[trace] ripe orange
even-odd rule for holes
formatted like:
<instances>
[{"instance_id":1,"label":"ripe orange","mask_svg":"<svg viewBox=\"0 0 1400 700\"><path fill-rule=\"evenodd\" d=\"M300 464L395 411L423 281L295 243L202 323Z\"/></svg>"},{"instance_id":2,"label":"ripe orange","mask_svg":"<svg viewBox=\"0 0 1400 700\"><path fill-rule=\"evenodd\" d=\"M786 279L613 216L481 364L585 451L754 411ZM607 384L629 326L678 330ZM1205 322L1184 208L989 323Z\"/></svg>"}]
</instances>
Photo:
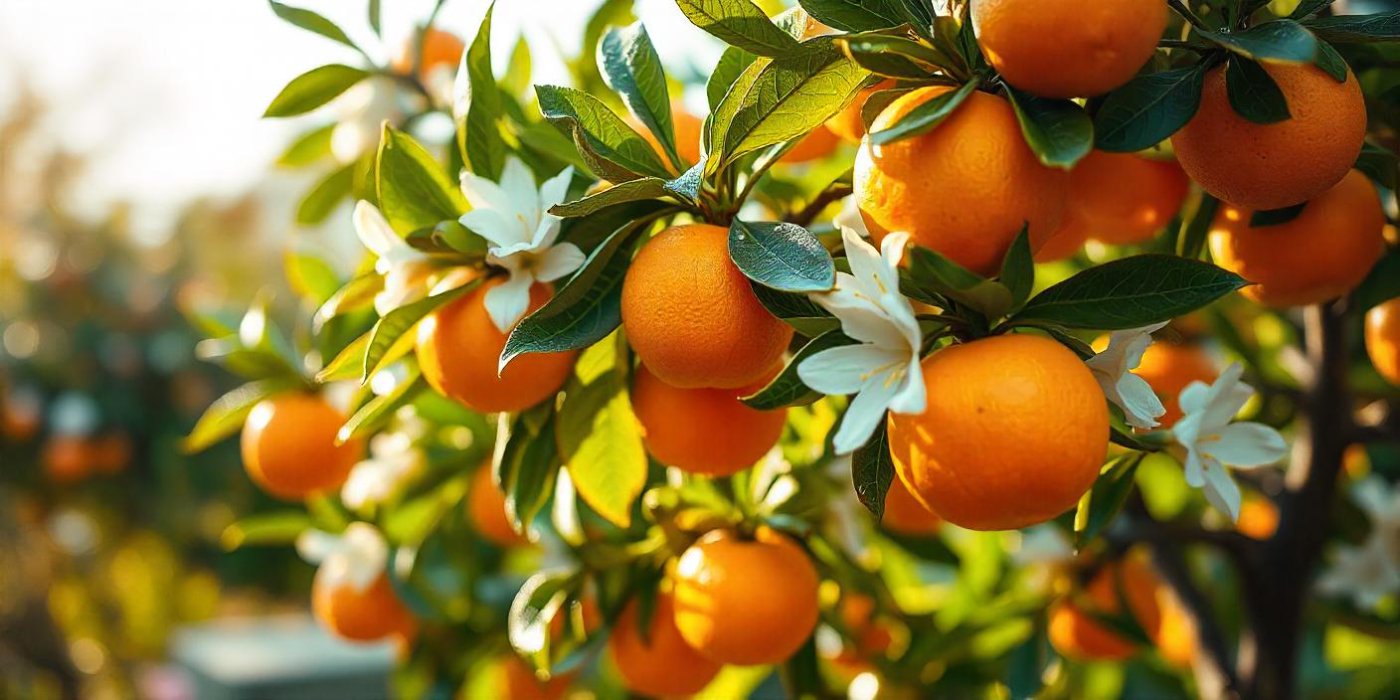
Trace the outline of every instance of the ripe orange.
<instances>
[{"instance_id":1,"label":"ripe orange","mask_svg":"<svg viewBox=\"0 0 1400 700\"><path fill-rule=\"evenodd\" d=\"M841 597L838 606L838 611L843 625L856 641L853 645L848 644L834 660L839 664L850 665L858 665L866 659L883 654L892 644L893 638L888 624L877 617L875 613L875 601L868 596L860 593L849 593Z\"/></svg>"},{"instance_id":2,"label":"ripe orange","mask_svg":"<svg viewBox=\"0 0 1400 700\"><path fill-rule=\"evenodd\" d=\"M867 139L858 150L854 171L854 195L868 227L878 242L889 231L908 231L916 244L935 250L974 271L989 275L996 272L1012 242L1028 222L1033 251L1058 227L1064 207L1069 174L1043 166L1025 142L1010 104L1004 98L974 91L952 116L931 132L878 147ZM875 120L871 129L877 131L893 125L919 105L950 90L944 85L909 92L891 103Z\"/></svg>"},{"instance_id":3,"label":"ripe orange","mask_svg":"<svg viewBox=\"0 0 1400 700\"><path fill-rule=\"evenodd\" d=\"M692 473L726 477L752 466L781 438L787 410L759 411L744 404L738 399L753 393L781 370L781 365L774 365L769 373L755 384L737 389L686 389L670 386L658 378L643 365L638 367L632 390L633 409L643 428L647 451L660 462Z\"/></svg>"},{"instance_id":4,"label":"ripe orange","mask_svg":"<svg viewBox=\"0 0 1400 700\"><path fill-rule=\"evenodd\" d=\"M302 393L291 393L263 400L254 407L248 417L241 436L241 451L245 468L251 479L265 492L285 500L302 500L316 493L338 488L346 479L351 469L363 454L361 441L354 440L335 445L336 436L347 417L320 396Z\"/></svg>"},{"instance_id":5,"label":"ripe orange","mask_svg":"<svg viewBox=\"0 0 1400 700\"><path fill-rule=\"evenodd\" d=\"M952 346L936 352L922 362L928 406L922 415L890 414L889 442L898 475L917 499L950 523L974 530L1017 529L1049 520L1073 507L1096 479L1108 451L1109 419L1105 396L1089 370L1074 353L1049 338L1030 335L1001 335Z\"/></svg>"},{"instance_id":6,"label":"ripe orange","mask_svg":"<svg viewBox=\"0 0 1400 700\"><path fill-rule=\"evenodd\" d=\"M629 342L647 368L664 382L678 388L740 388L762 379L786 350L793 334L792 328L770 314L759 301L746 278L729 258L727 229L707 224L688 224L666 229L645 245L633 261L625 277L621 303L622 320Z\"/></svg>"},{"instance_id":7,"label":"ripe orange","mask_svg":"<svg viewBox=\"0 0 1400 700\"><path fill-rule=\"evenodd\" d=\"M500 664L501 682L505 692L504 697L510 700L559 700L563 698L577 673L558 674L547 681L540 680L526 662L511 654L503 659Z\"/></svg>"},{"instance_id":8,"label":"ripe orange","mask_svg":"<svg viewBox=\"0 0 1400 700\"><path fill-rule=\"evenodd\" d=\"M1273 501L1264 496L1249 493L1245 495L1242 501L1236 527L1238 532L1256 540L1264 540L1272 537L1277 529L1279 518L1278 508Z\"/></svg>"},{"instance_id":9,"label":"ripe orange","mask_svg":"<svg viewBox=\"0 0 1400 700\"><path fill-rule=\"evenodd\" d=\"M704 120L687 110L683 102L674 99L670 104L674 137L677 153L687 164L695 164L699 161ZM669 162L660 143L647 127L629 113L623 118L661 157L663 164Z\"/></svg>"},{"instance_id":10,"label":"ripe orange","mask_svg":"<svg viewBox=\"0 0 1400 700\"><path fill-rule=\"evenodd\" d=\"M1159 654L1169 663L1179 668L1189 667L1194 660L1197 650L1197 630L1194 621L1188 614L1177 596L1167 587L1163 585L1157 588L1157 600L1160 611L1160 622L1155 631L1147 629L1157 647Z\"/></svg>"},{"instance_id":11,"label":"ripe orange","mask_svg":"<svg viewBox=\"0 0 1400 700\"><path fill-rule=\"evenodd\" d=\"M1376 371L1391 383L1400 386L1400 297L1387 301L1371 309L1365 316L1365 344L1367 352Z\"/></svg>"},{"instance_id":12,"label":"ripe orange","mask_svg":"<svg viewBox=\"0 0 1400 700\"><path fill-rule=\"evenodd\" d=\"M1157 598L1159 581L1149 565L1137 556L1130 555L1123 559L1106 565L1096 573L1084 590L1086 608L1081 608L1080 603L1068 598L1055 603L1050 610L1048 634L1051 645L1065 657L1082 661L1127 659L1136 651L1135 645L1093 618L1090 613L1114 617L1123 613L1122 602L1126 601L1128 610L1142 629L1150 635L1157 631L1161 623L1161 612Z\"/></svg>"},{"instance_id":13,"label":"ripe orange","mask_svg":"<svg viewBox=\"0 0 1400 700\"><path fill-rule=\"evenodd\" d=\"M826 122L826 127L842 139L852 143L859 144L866 132L866 128L862 116L864 106L874 93L894 87L894 80L885 80L873 86L862 89L850 105Z\"/></svg>"},{"instance_id":14,"label":"ripe orange","mask_svg":"<svg viewBox=\"0 0 1400 700\"><path fill-rule=\"evenodd\" d=\"M892 481L886 495L884 514L880 525L888 531L907 536L927 536L936 533L940 528L942 521L937 514L931 511L914 497L902 480L897 478Z\"/></svg>"},{"instance_id":15,"label":"ripe orange","mask_svg":"<svg viewBox=\"0 0 1400 700\"><path fill-rule=\"evenodd\" d=\"M498 361L509 334L498 331L483 303L488 290L505 281L501 277L485 282L477 289L438 309L420 322L417 337L417 357L424 377L435 390L479 412L515 412L531 407L553 396L565 382L572 370L577 352L537 353L519 356L498 376ZM545 304L553 293L546 284L536 283L531 287L528 311L532 312Z\"/></svg>"},{"instance_id":16,"label":"ripe orange","mask_svg":"<svg viewBox=\"0 0 1400 700\"><path fill-rule=\"evenodd\" d=\"M1358 82L1349 71L1346 83L1339 83L1312 64L1261 64L1285 95L1291 117L1281 122L1265 125L1253 123L1236 114L1228 99L1224 67L1216 67L1206 77L1200 108L1191 121L1171 138L1176 155L1186 173L1212 195L1239 207L1262 210L1280 209L1312 199L1337 184L1351 169L1363 144L1367 122L1364 98Z\"/></svg>"},{"instance_id":17,"label":"ripe orange","mask_svg":"<svg viewBox=\"0 0 1400 700\"><path fill-rule=\"evenodd\" d=\"M430 74L439 69L445 69L455 72L460 62L465 46L464 42L453 33L430 27L422 36L421 61L417 77L426 83ZM412 69L414 62L412 54L416 38L410 37L402 47L399 54L394 57L390 67L397 73L407 73Z\"/></svg>"},{"instance_id":18,"label":"ripe orange","mask_svg":"<svg viewBox=\"0 0 1400 700\"><path fill-rule=\"evenodd\" d=\"M788 537L762 526L751 541L717 530L706 535L682 554L675 567L675 624L684 640L701 654L720 663L740 665L771 664L785 661L810 637L818 621L818 573L805 552Z\"/></svg>"},{"instance_id":19,"label":"ripe orange","mask_svg":"<svg viewBox=\"0 0 1400 700\"><path fill-rule=\"evenodd\" d=\"M840 146L840 138L826 126L822 125L813 130L800 140L780 158L779 162L787 164L799 164L821 159L833 153Z\"/></svg>"},{"instance_id":20,"label":"ripe orange","mask_svg":"<svg viewBox=\"0 0 1400 700\"><path fill-rule=\"evenodd\" d=\"M493 480L490 462L480 466L472 477L466 500L469 517L474 528L488 541L500 547L505 548L527 544L528 540L514 529L506 513L506 505L504 496Z\"/></svg>"},{"instance_id":21,"label":"ripe orange","mask_svg":"<svg viewBox=\"0 0 1400 700\"><path fill-rule=\"evenodd\" d=\"M1139 365L1133 372L1146 380L1166 408L1166 413L1159 419L1163 427L1171 427L1182 417L1182 411L1179 404L1179 396L1182 390L1194 381L1212 382L1218 377L1218 370L1214 361L1198 344L1176 344L1159 341L1149 346L1143 356Z\"/></svg>"},{"instance_id":22,"label":"ripe orange","mask_svg":"<svg viewBox=\"0 0 1400 700\"><path fill-rule=\"evenodd\" d=\"M1252 211L1223 205L1209 234L1209 248L1216 263L1256 284L1240 290L1243 295L1266 306L1285 307L1312 304L1342 296L1357 287L1384 252L1383 227L1385 223L1377 191L1360 171L1351 171L1337 184L1308 203L1296 218L1286 223L1256 228L1249 225Z\"/></svg>"},{"instance_id":23,"label":"ripe orange","mask_svg":"<svg viewBox=\"0 0 1400 700\"><path fill-rule=\"evenodd\" d=\"M363 592L348 584L330 585L318 576L312 587L312 606L316 617L328 630L342 639L358 642L376 641L397 634L410 638L417 627L412 615L397 597L387 577L381 576Z\"/></svg>"},{"instance_id":24,"label":"ripe orange","mask_svg":"<svg viewBox=\"0 0 1400 700\"><path fill-rule=\"evenodd\" d=\"M1030 93L1049 98L1093 97L1127 83L1151 58L1168 24L1167 4L1153 0L1094 0L1085 3L1060 0L972 0L971 13L978 42L987 58L1009 84Z\"/></svg>"},{"instance_id":25,"label":"ripe orange","mask_svg":"<svg viewBox=\"0 0 1400 700\"><path fill-rule=\"evenodd\" d=\"M639 612L637 603L629 604L617 621L608 642L611 657L629 690L643 695L659 697L691 696L701 691L720 671L722 665L707 658L688 645L676 627L674 599L670 594L660 593L656 598L646 639L639 630Z\"/></svg>"}]
</instances>

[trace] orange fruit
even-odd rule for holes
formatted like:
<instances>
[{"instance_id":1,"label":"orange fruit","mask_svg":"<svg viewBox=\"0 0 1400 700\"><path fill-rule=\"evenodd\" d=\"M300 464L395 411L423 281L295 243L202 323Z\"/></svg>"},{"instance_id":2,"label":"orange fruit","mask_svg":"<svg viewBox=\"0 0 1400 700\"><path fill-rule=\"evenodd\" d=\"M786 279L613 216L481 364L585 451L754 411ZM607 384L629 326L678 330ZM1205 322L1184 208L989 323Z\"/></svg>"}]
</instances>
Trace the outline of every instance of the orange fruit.
<instances>
[{"instance_id":1,"label":"orange fruit","mask_svg":"<svg viewBox=\"0 0 1400 700\"><path fill-rule=\"evenodd\" d=\"M1151 635L1161 625L1161 612L1158 601L1159 581L1147 563L1137 556L1131 555L1121 560L1107 564L1095 574L1083 591L1085 600L1081 602L1069 597L1054 604L1050 610L1048 634L1052 646L1065 657L1081 661L1126 659L1135 653L1136 646L1092 617L1090 613L1106 616L1122 615L1122 603L1126 601L1128 611L1144 631Z\"/></svg>"},{"instance_id":2,"label":"orange fruit","mask_svg":"<svg viewBox=\"0 0 1400 700\"><path fill-rule=\"evenodd\" d=\"M382 575L362 592L348 584L330 585L318 576L312 587L312 605L315 616L333 634L343 639L356 642L372 642L396 635L411 637L417 625L409 610L401 603L387 577Z\"/></svg>"},{"instance_id":3,"label":"orange fruit","mask_svg":"<svg viewBox=\"0 0 1400 700\"><path fill-rule=\"evenodd\" d=\"M1236 528L1238 532L1256 540L1263 540L1271 538L1277 529L1279 518L1278 508L1273 501L1266 497L1251 493L1245 495L1241 504L1239 516L1236 522Z\"/></svg>"},{"instance_id":4,"label":"orange fruit","mask_svg":"<svg viewBox=\"0 0 1400 700\"><path fill-rule=\"evenodd\" d=\"M1025 142L1010 104L1004 98L976 91L945 121L929 133L883 145L873 145L867 137L858 151L854 169L853 193L869 230L878 242L889 231L908 231L916 244L935 250L975 272L994 275L1014 239L1028 222L1033 250L1059 226L1065 202L1069 174L1043 166ZM952 89L937 85L907 93L888 105L871 125L873 132L888 128L923 103Z\"/></svg>"},{"instance_id":5,"label":"orange fruit","mask_svg":"<svg viewBox=\"0 0 1400 700\"><path fill-rule=\"evenodd\" d=\"M874 93L895 87L894 80L885 80L873 86L861 89L852 103L826 122L826 127L842 139L855 144L859 144L866 132L865 124L862 116L864 107L867 102Z\"/></svg>"},{"instance_id":6,"label":"orange fruit","mask_svg":"<svg viewBox=\"0 0 1400 700\"><path fill-rule=\"evenodd\" d=\"M436 310L420 322L417 335L417 356L423 376L435 390L479 412L515 412L529 408L553 396L562 386L572 371L577 352L533 353L519 356L498 375L499 359L509 334L500 332L487 312L484 302L487 291L504 282L502 277L485 282L477 289ZM548 285L537 283L531 286L528 313L544 305L553 293Z\"/></svg>"},{"instance_id":7,"label":"orange fruit","mask_svg":"<svg viewBox=\"0 0 1400 700\"><path fill-rule=\"evenodd\" d=\"M1168 24L1167 4L1153 0L1094 0L1085 3L1062 0L971 0L971 15L978 42L988 61L1008 83L1029 93L1050 98L1092 97L1103 94L1130 81L1151 58Z\"/></svg>"},{"instance_id":8,"label":"orange fruit","mask_svg":"<svg viewBox=\"0 0 1400 700\"><path fill-rule=\"evenodd\" d=\"M1146 380L1162 402L1167 412L1159 419L1163 427L1171 427L1182 417L1182 411L1179 404L1179 396L1182 390L1194 381L1213 382L1218 376L1217 366L1208 353L1197 344L1176 344L1159 341L1150 345L1144 353L1139 365L1133 372Z\"/></svg>"},{"instance_id":9,"label":"orange fruit","mask_svg":"<svg viewBox=\"0 0 1400 700\"><path fill-rule=\"evenodd\" d=\"M245 469L255 484L271 495L284 500L303 500L311 495L340 487L363 452L361 441L353 439L337 446L336 436L347 417L320 396L306 393L290 393L263 400L252 409L244 426L241 438L241 451Z\"/></svg>"},{"instance_id":10,"label":"orange fruit","mask_svg":"<svg viewBox=\"0 0 1400 700\"><path fill-rule=\"evenodd\" d=\"M1223 205L1214 222L1207 242L1217 265L1236 273L1256 284L1241 289L1242 295L1270 307L1299 306L1323 302L1346 294L1358 286L1385 251L1383 235L1384 218L1378 194L1367 178L1358 171L1351 171L1336 185L1309 202L1297 217L1285 223L1261 227L1250 226L1251 210Z\"/></svg>"},{"instance_id":11,"label":"orange fruit","mask_svg":"<svg viewBox=\"0 0 1400 700\"><path fill-rule=\"evenodd\" d=\"M675 624L675 605L671 594L662 593L657 595L645 639L640 629L638 604L634 602L628 605L616 622L608 642L610 654L627 688L636 693L658 697L691 696L701 691L720 671L722 665L702 655L685 642Z\"/></svg>"},{"instance_id":12,"label":"orange fruit","mask_svg":"<svg viewBox=\"0 0 1400 700\"><path fill-rule=\"evenodd\" d=\"M810 132L800 140L780 158L779 162L787 164L798 164L818 160L827 156L834 152L840 146L840 138L823 124Z\"/></svg>"},{"instance_id":13,"label":"orange fruit","mask_svg":"<svg viewBox=\"0 0 1400 700\"><path fill-rule=\"evenodd\" d=\"M765 377L752 385L737 389L679 388L668 385L642 365L637 368L631 395L634 411L643 428L644 442L649 453L660 462L693 473L717 476L727 476L751 467L769 451L781 436L786 418L787 410L761 411L743 404L739 399L755 392L781 370L781 365L775 365Z\"/></svg>"},{"instance_id":14,"label":"orange fruit","mask_svg":"<svg viewBox=\"0 0 1400 700\"><path fill-rule=\"evenodd\" d=\"M1366 313L1364 337L1366 350L1376 371L1390 383L1400 386L1400 298L1394 298L1372 308Z\"/></svg>"},{"instance_id":15,"label":"orange fruit","mask_svg":"<svg viewBox=\"0 0 1400 700\"><path fill-rule=\"evenodd\" d=\"M875 608L875 601L869 596L859 593L848 593L839 600L837 611L845 628L856 639L855 644L847 646L835 660L838 664L857 665L864 659L883 654L891 646L893 638L888 624L877 618Z\"/></svg>"},{"instance_id":16,"label":"orange fruit","mask_svg":"<svg viewBox=\"0 0 1400 700\"><path fill-rule=\"evenodd\" d=\"M1179 668L1189 667L1194 660L1197 649L1197 631L1194 621L1188 614L1176 595L1167 586L1159 586L1157 590L1157 599L1160 612L1160 622L1156 629L1148 631L1157 647L1159 654L1169 663Z\"/></svg>"},{"instance_id":17,"label":"orange fruit","mask_svg":"<svg viewBox=\"0 0 1400 700\"><path fill-rule=\"evenodd\" d=\"M1075 506L1094 481L1108 452L1109 418L1105 397L1094 377L1077 355L1051 339L1030 335L1001 335L940 349L922 362L928 408L920 415L890 414L888 425L890 448L897 472L914 497L950 523L974 530L1018 529L1049 520Z\"/></svg>"},{"instance_id":18,"label":"orange fruit","mask_svg":"<svg viewBox=\"0 0 1400 700\"><path fill-rule=\"evenodd\" d=\"M418 76L423 82L427 82L429 75L439 69L445 69L455 72L459 65L465 46L464 42L453 33L430 27L422 36L421 59ZM391 63L391 68L398 73L407 73L412 69L414 62L412 53L415 47L416 37L409 37Z\"/></svg>"},{"instance_id":19,"label":"orange fruit","mask_svg":"<svg viewBox=\"0 0 1400 700\"><path fill-rule=\"evenodd\" d=\"M1109 244L1124 245L1146 242L1165 226L1180 209L1188 193L1189 181L1176 163L1145 158L1133 154L1113 153L1096 150L1078 163L1071 172L1065 213L1061 225L1034 255L1038 261L1051 261L1069 257L1078 251L1085 241L1092 238Z\"/></svg>"},{"instance_id":20,"label":"orange fruit","mask_svg":"<svg viewBox=\"0 0 1400 700\"><path fill-rule=\"evenodd\" d=\"M40 458L45 476L53 483L61 485L75 484L83 480L93 472L94 453L87 441L78 437L62 435L55 435L46 440L41 450Z\"/></svg>"},{"instance_id":21,"label":"orange fruit","mask_svg":"<svg viewBox=\"0 0 1400 700\"><path fill-rule=\"evenodd\" d=\"M670 104L674 137L677 153L688 165L699 162L704 120L688 111L682 101L672 100ZM661 158L662 163L670 164L660 143L647 127L629 113L623 117L628 125L648 142Z\"/></svg>"},{"instance_id":22,"label":"orange fruit","mask_svg":"<svg viewBox=\"0 0 1400 700\"><path fill-rule=\"evenodd\" d=\"M500 547L505 548L527 544L528 540L522 535L516 532L507 515L505 498L493 479L491 466L489 462L480 466L472 477L466 500L469 518L475 530L488 541Z\"/></svg>"},{"instance_id":23,"label":"orange fruit","mask_svg":"<svg viewBox=\"0 0 1400 700\"><path fill-rule=\"evenodd\" d=\"M1217 67L1207 74L1199 110L1187 125L1170 139L1178 160L1190 178L1219 199L1240 207L1261 210L1279 209L1310 200L1337 184L1351 169L1363 145L1367 122L1364 98L1358 82L1349 71L1346 82L1341 84L1312 64L1260 64L1275 81L1285 96L1291 117L1275 124L1256 124L1236 114L1228 99L1224 66Z\"/></svg>"},{"instance_id":24,"label":"orange fruit","mask_svg":"<svg viewBox=\"0 0 1400 700\"><path fill-rule=\"evenodd\" d=\"M511 700L559 700L563 698L576 673L557 674L547 681L539 679L527 663L514 655L503 658L500 665L501 682L505 691L504 698Z\"/></svg>"},{"instance_id":25,"label":"orange fruit","mask_svg":"<svg viewBox=\"0 0 1400 700\"><path fill-rule=\"evenodd\" d=\"M621 304L622 321L629 342L647 368L664 382L678 388L740 388L762 379L787 348L794 330L769 313L756 297L748 280L729 258L727 229L707 224L689 224L666 229L646 244L633 261L624 280Z\"/></svg>"},{"instance_id":26,"label":"orange fruit","mask_svg":"<svg viewBox=\"0 0 1400 700\"><path fill-rule=\"evenodd\" d=\"M916 499L902 480L896 478L892 482L886 494L885 507L881 525L885 530L907 536L927 536L936 533L939 529L942 521L937 514L930 510Z\"/></svg>"},{"instance_id":27,"label":"orange fruit","mask_svg":"<svg viewBox=\"0 0 1400 700\"><path fill-rule=\"evenodd\" d=\"M787 660L810 637L818 622L818 573L803 549L786 536L761 526L751 541L717 530L706 535L684 552L675 566L675 624L683 639L697 651L716 662L738 665L773 664Z\"/></svg>"}]
</instances>

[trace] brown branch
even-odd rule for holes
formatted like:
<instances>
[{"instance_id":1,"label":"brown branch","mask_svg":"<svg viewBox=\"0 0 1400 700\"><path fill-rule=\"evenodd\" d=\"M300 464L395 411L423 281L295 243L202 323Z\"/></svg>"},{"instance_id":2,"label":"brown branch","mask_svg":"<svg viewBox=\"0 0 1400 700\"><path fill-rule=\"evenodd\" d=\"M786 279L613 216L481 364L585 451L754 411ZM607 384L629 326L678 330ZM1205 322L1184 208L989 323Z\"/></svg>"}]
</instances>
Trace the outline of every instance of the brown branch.
<instances>
[{"instance_id":1,"label":"brown branch","mask_svg":"<svg viewBox=\"0 0 1400 700\"><path fill-rule=\"evenodd\" d=\"M788 216L786 220L791 223L806 227L824 210L831 204L852 193L850 185L833 185L819 194L816 198L800 210Z\"/></svg>"}]
</instances>

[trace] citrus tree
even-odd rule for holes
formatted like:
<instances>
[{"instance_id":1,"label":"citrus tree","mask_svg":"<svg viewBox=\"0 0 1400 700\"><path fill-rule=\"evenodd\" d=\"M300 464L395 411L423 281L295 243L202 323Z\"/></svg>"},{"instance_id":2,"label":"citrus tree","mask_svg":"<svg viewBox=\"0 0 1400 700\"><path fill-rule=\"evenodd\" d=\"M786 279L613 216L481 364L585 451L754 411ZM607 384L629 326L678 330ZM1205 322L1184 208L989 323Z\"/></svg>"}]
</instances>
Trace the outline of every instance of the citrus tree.
<instances>
[{"instance_id":1,"label":"citrus tree","mask_svg":"<svg viewBox=\"0 0 1400 700\"><path fill-rule=\"evenodd\" d=\"M1394 239L1399 14L1343 15L1327 1L804 0L790 9L737 0L676 0L685 17L728 47L690 82L668 73L629 2L605 1L587 24L569 85L529 85L531 46L517 41L506 66L492 65L490 10L466 42L425 21L390 65L378 65L338 27L316 13L272 2L282 19L347 46L361 62L323 66L293 79L266 110L269 117L298 116L336 99L340 116L296 141L282 160L296 166L336 163L301 203L300 221L321 221L348 197L366 257L348 280L314 254L289 255L287 274L304 299L304 315L279 322L260 305L203 347L250 382L217 401L188 439L194 450L239 432L247 474L268 493L304 507L239 522L240 543L291 543L319 568L311 598L318 618L347 640L399 639L403 694L561 697L573 685L608 695L852 695L1182 695L1278 697L1328 692L1395 693L1395 650L1378 641L1400 632L1400 496L1394 491L1400 262Z\"/></svg>"}]
</instances>

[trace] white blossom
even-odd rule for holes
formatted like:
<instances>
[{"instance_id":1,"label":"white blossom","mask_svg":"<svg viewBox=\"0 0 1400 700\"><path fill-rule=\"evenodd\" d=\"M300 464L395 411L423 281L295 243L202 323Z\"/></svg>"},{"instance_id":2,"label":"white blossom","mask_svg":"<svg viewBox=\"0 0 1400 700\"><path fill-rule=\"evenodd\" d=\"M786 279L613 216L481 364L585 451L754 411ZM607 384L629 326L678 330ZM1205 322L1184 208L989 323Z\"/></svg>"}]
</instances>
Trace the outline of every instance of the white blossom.
<instances>
[{"instance_id":1,"label":"white blossom","mask_svg":"<svg viewBox=\"0 0 1400 700\"><path fill-rule=\"evenodd\" d=\"M485 306L493 322L502 333L507 332L528 311L530 287L537 281L548 282L562 278L580 267L586 256L572 243L556 243L561 221L547 210L564 201L574 168L569 167L537 188L532 174L519 159L512 157L507 160L499 183L465 172L461 181L462 190L473 208L460 218L460 223L489 241L487 263L506 269L510 275L506 283L490 288L485 297Z\"/></svg>"},{"instance_id":2,"label":"white blossom","mask_svg":"<svg viewBox=\"0 0 1400 700\"><path fill-rule=\"evenodd\" d=\"M1333 562L1316 583L1320 591L1334 595L1349 595L1359 607L1374 610L1386 596L1400 592L1400 489L1392 489L1380 478L1372 476L1357 483L1353 488L1354 499L1370 519L1371 531L1366 540L1359 546L1342 546L1337 549Z\"/></svg>"},{"instance_id":3,"label":"white blossom","mask_svg":"<svg viewBox=\"0 0 1400 700\"><path fill-rule=\"evenodd\" d=\"M1108 347L1085 362L1109 400L1123 410L1127 424L1137 428L1148 429L1156 427L1159 423L1157 419L1166 414L1166 409L1147 381L1130 371L1138 367L1145 352L1152 342L1151 334L1166 326L1165 322L1149 326L1110 333Z\"/></svg>"},{"instance_id":4,"label":"white blossom","mask_svg":"<svg viewBox=\"0 0 1400 700\"><path fill-rule=\"evenodd\" d=\"M306 530L298 539L296 545L298 552L303 559L319 566L316 577L319 584L333 588L348 586L357 591L366 591L385 572L388 561L388 545L382 535L372 524L356 522L349 525L342 534L337 535L317 530Z\"/></svg>"},{"instance_id":5,"label":"white blossom","mask_svg":"<svg viewBox=\"0 0 1400 700\"><path fill-rule=\"evenodd\" d=\"M1191 486L1204 489L1207 499L1233 521L1238 519L1242 494L1226 467L1249 468L1271 464L1285 457L1287 445L1281 435L1271 427L1251 422L1233 422L1236 415L1253 395L1253 389L1239 380L1244 369L1237 363L1227 368L1212 385L1196 380L1180 393L1179 402L1184 414L1172 429L1174 439L1186 449L1185 478Z\"/></svg>"},{"instance_id":6,"label":"white blossom","mask_svg":"<svg viewBox=\"0 0 1400 700\"><path fill-rule=\"evenodd\" d=\"M426 463L424 452L414 445L414 436L409 432L389 431L375 436L370 442L370 457L354 465L341 491L341 500L346 506L357 510L366 506L382 504L398 495L406 485L422 472Z\"/></svg>"},{"instance_id":7,"label":"white blossom","mask_svg":"<svg viewBox=\"0 0 1400 700\"><path fill-rule=\"evenodd\" d=\"M861 212L857 204L857 198L853 195L848 197L844 200L841 210L833 220L833 224L839 229L843 230L848 228L854 231L862 238L871 238L868 228Z\"/></svg>"},{"instance_id":8,"label":"white blossom","mask_svg":"<svg viewBox=\"0 0 1400 700\"><path fill-rule=\"evenodd\" d=\"M825 394L855 394L833 440L837 454L850 454L868 440L888 410L903 414L920 414L926 409L926 397L920 362L922 335L912 304L899 291L898 267L909 235L903 232L887 234L879 252L850 228L841 229L852 273L838 273L834 291L813 294L812 299L839 319L844 333L859 343L828 349L804 360L798 367L799 378L810 387Z\"/></svg>"}]
</instances>

